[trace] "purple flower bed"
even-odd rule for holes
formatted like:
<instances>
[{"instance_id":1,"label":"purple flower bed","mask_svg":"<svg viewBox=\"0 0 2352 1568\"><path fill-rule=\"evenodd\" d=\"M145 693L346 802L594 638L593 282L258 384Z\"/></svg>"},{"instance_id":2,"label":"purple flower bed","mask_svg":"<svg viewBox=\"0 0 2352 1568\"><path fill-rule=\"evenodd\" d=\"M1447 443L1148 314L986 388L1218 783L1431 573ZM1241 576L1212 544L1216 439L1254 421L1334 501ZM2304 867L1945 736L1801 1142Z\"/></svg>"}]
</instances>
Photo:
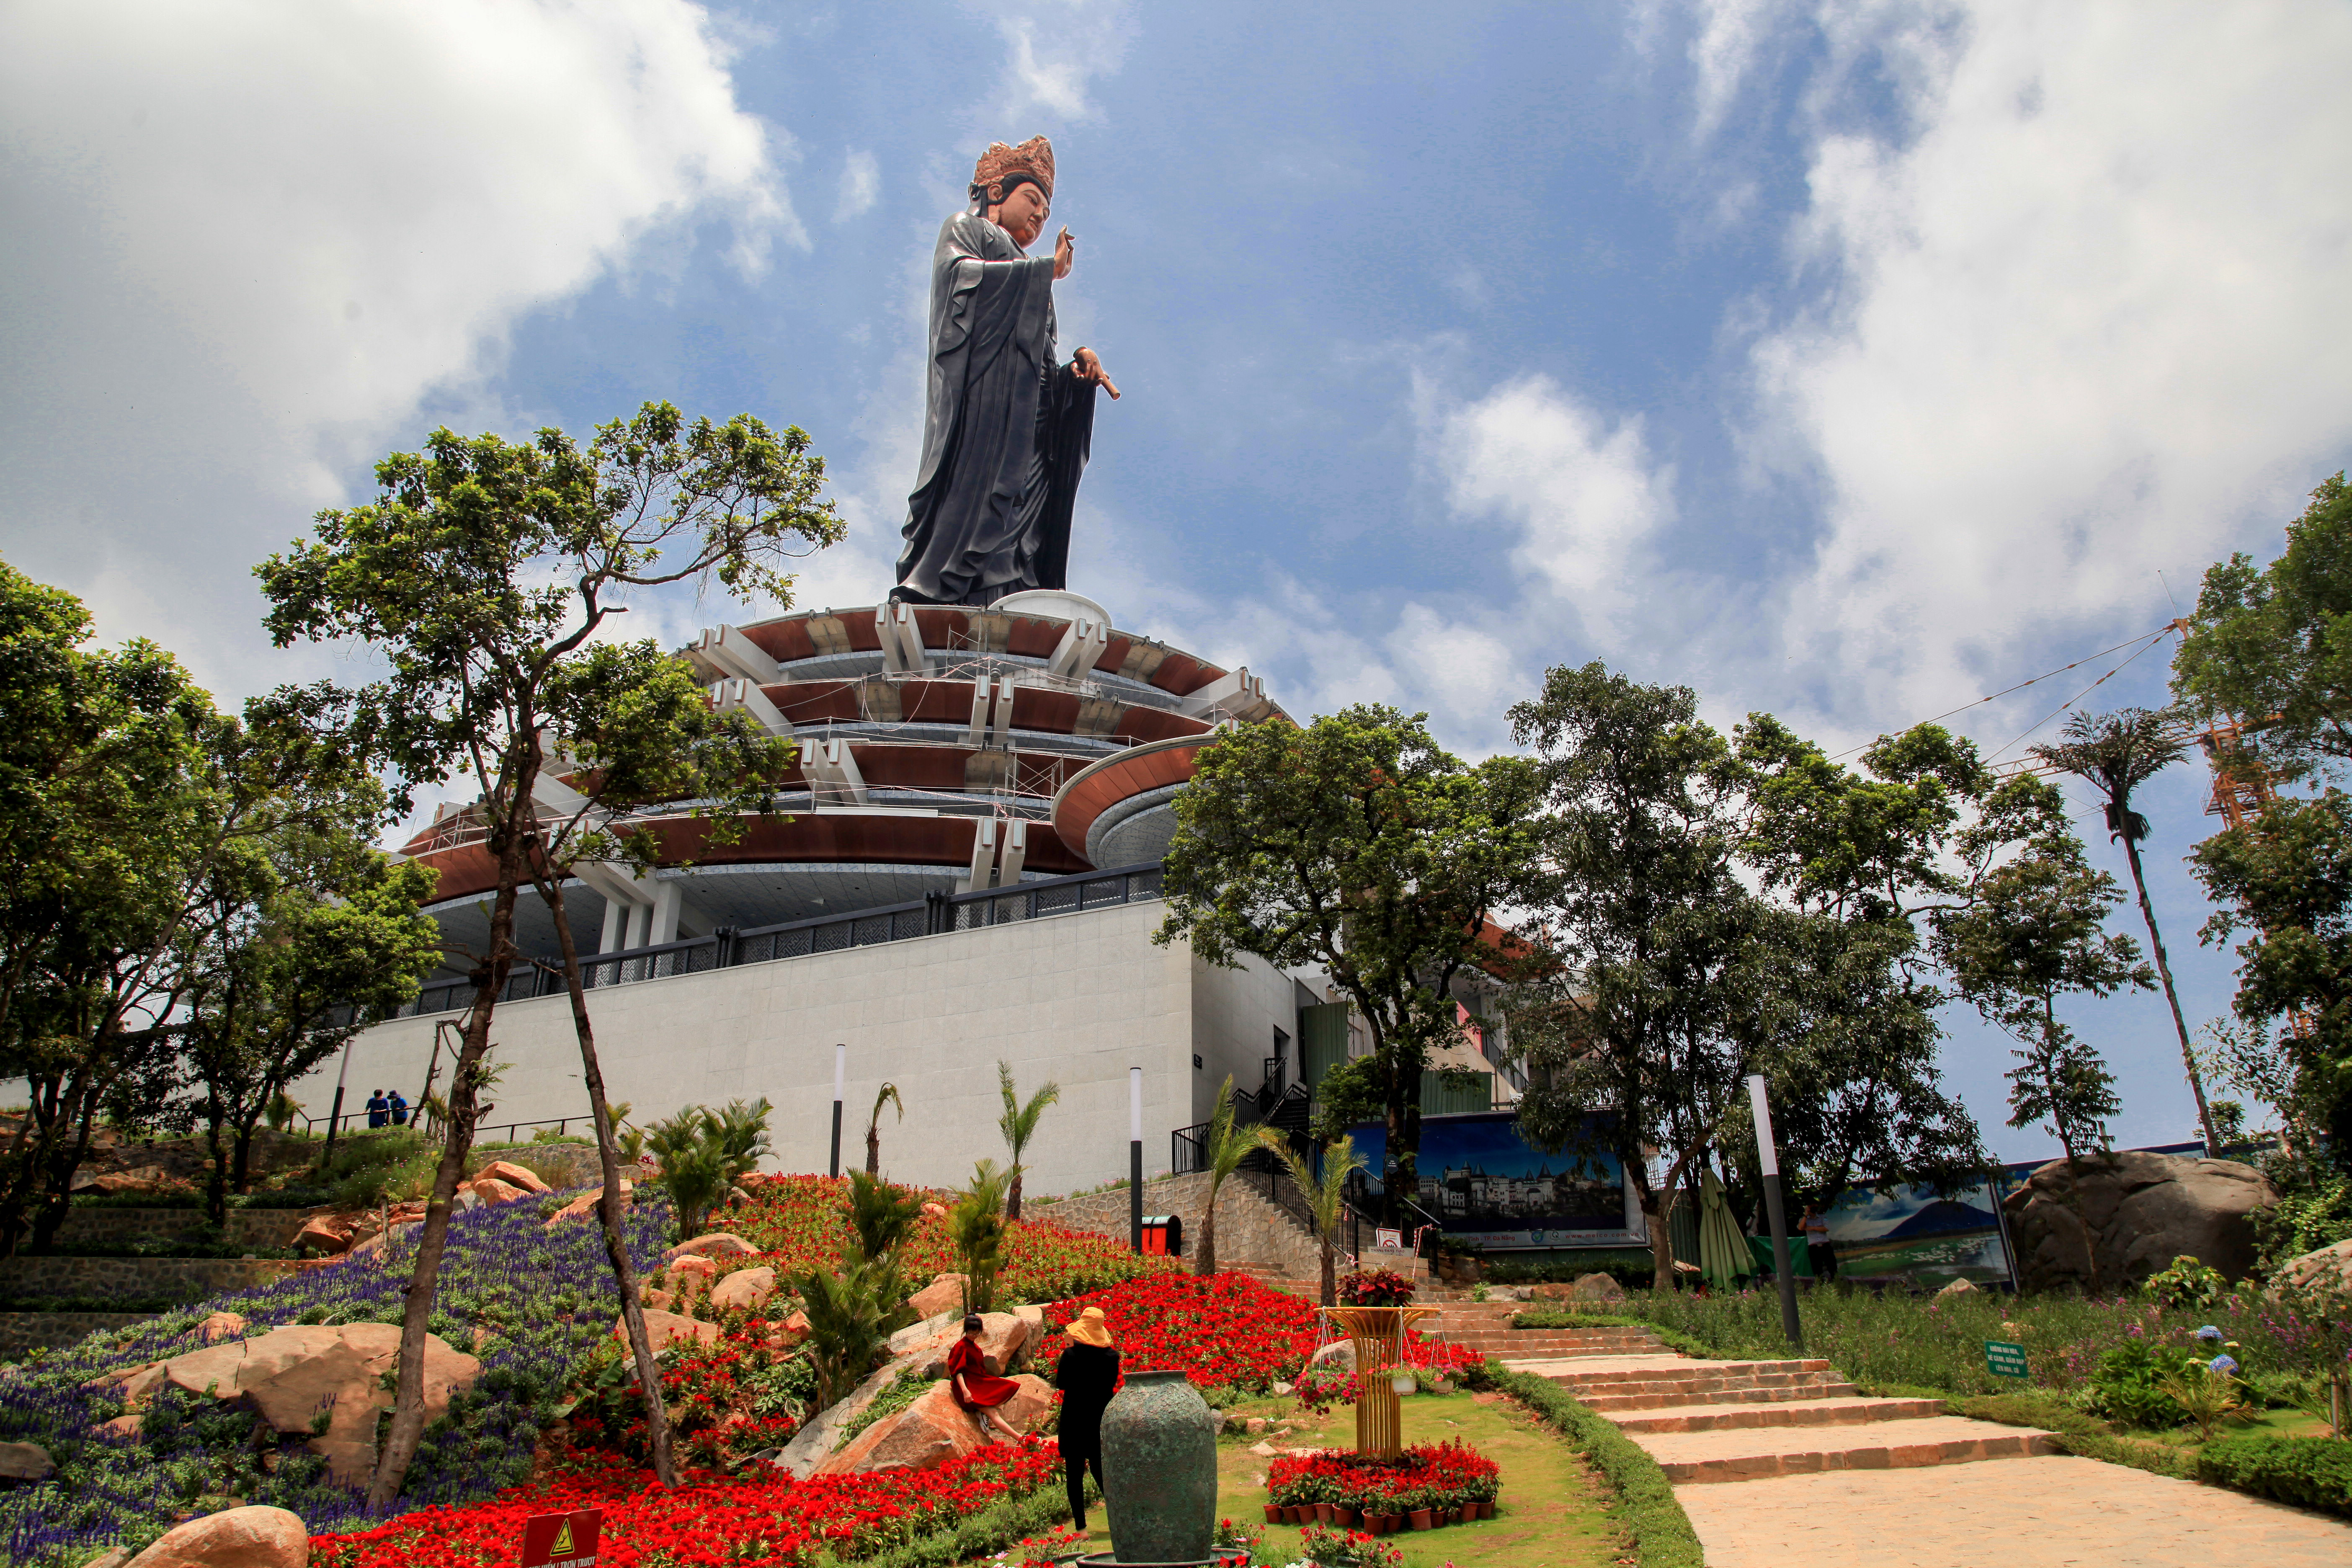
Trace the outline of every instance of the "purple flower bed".
<instances>
[{"instance_id":1,"label":"purple flower bed","mask_svg":"<svg viewBox=\"0 0 2352 1568\"><path fill-rule=\"evenodd\" d=\"M124 1411L121 1396L80 1386L113 1368L168 1358L200 1347L196 1326L215 1310L244 1314L251 1330L299 1323L399 1322L415 1249L396 1247L382 1264L356 1260L196 1303L132 1329L107 1332L0 1372L0 1439L40 1443L59 1465L53 1480L0 1495L0 1554L16 1563L54 1561L69 1549L118 1544L142 1546L168 1530L173 1514L231 1497L295 1510L315 1532L348 1530L417 1508L478 1499L527 1478L539 1429L558 1414L575 1373L607 1343L619 1300L593 1219L542 1229L549 1203L524 1201L455 1216L436 1296L433 1331L465 1351L478 1324L497 1331L480 1352L482 1374L425 1436L397 1504L371 1510L358 1489L334 1485L303 1439L257 1432L253 1413L175 1391L162 1392L146 1406L139 1438L110 1440L94 1428ZM658 1261L670 1230L666 1205L646 1201L625 1217L630 1250L641 1272Z\"/></svg>"}]
</instances>

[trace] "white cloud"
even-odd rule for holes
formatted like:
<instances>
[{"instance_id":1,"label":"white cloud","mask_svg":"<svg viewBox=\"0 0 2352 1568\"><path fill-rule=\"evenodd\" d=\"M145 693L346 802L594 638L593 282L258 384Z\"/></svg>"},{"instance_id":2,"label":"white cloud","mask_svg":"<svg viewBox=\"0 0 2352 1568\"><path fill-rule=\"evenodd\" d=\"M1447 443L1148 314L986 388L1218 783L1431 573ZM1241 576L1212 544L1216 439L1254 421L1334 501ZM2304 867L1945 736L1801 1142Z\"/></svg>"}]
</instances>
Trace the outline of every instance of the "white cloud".
<instances>
[{"instance_id":1,"label":"white cloud","mask_svg":"<svg viewBox=\"0 0 2352 1568\"><path fill-rule=\"evenodd\" d=\"M1013 123L1033 115L1068 124L1094 120L1099 111L1087 95L1092 79L1118 70L1136 29L1126 0L1012 0L990 6L1009 52L1000 89L986 110L991 124ZM1012 142L1024 141L1030 132L993 131L994 138Z\"/></svg>"},{"instance_id":2,"label":"white cloud","mask_svg":"<svg viewBox=\"0 0 2352 1568\"><path fill-rule=\"evenodd\" d=\"M1548 375L1529 375L1507 382L1473 402L1447 407L1423 393L1424 445L1445 483L1449 502L1462 516L1495 516L1518 527L1513 563L1576 611L1589 637L1607 647L1622 641L1655 532L1674 518L1673 471L1652 460L1638 416L1612 423Z\"/></svg>"},{"instance_id":3,"label":"white cloud","mask_svg":"<svg viewBox=\"0 0 2352 1568\"><path fill-rule=\"evenodd\" d=\"M0 18L0 334L15 373L0 387L0 538L18 565L92 595L108 637L144 631L186 651L204 676L236 689L253 672L220 667L256 610L246 565L300 530L310 509L341 500L340 476L427 395L471 396L516 318L690 238L690 222L731 216L737 265L756 271L772 239L806 244L777 178L786 144L736 106L725 50L684 0L426 0L283 5L236 0L191 8L77 0L12 6Z\"/></svg>"},{"instance_id":4,"label":"white cloud","mask_svg":"<svg viewBox=\"0 0 2352 1568\"><path fill-rule=\"evenodd\" d=\"M2152 626L2168 613L2153 572L2188 577L2236 545L2260 549L2316 477L2341 465L2352 433L2352 363L2329 349L2352 329L2352 107L2338 81L2352 50L2352 12L2330 3L1983 6L1948 26L1951 6L1885 6L1867 41L1880 70L1834 70L1810 150L1809 205L1794 235L1792 268L1827 282L1810 307L1754 342L1761 454L1821 482L1826 511L1816 560L1787 600L1785 637L1819 671L1836 670L1853 712L1928 711L1997 667L2011 670L2020 640ZM1861 130L1855 95L1898 85L1895 133ZM1821 24L1833 37L1848 16L1830 7Z\"/></svg>"},{"instance_id":5,"label":"white cloud","mask_svg":"<svg viewBox=\"0 0 2352 1568\"><path fill-rule=\"evenodd\" d=\"M878 200L879 178L877 161L871 151L851 150L846 156L841 179L839 198L835 216L835 222L844 222L860 216L872 209Z\"/></svg>"}]
</instances>

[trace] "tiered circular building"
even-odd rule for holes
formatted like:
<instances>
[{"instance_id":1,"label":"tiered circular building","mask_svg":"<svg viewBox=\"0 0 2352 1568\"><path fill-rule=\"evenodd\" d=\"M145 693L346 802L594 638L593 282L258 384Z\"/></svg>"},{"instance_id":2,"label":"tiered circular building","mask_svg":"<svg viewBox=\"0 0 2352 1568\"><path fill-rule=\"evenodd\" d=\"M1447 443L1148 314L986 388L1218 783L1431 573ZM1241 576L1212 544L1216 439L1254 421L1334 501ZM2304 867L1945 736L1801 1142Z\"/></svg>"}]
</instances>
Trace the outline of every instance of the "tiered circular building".
<instances>
[{"instance_id":1,"label":"tiered circular building","mask_svg":"<svg viewBox=\"0 0 2352 1568\"><path fill-rule=\"evenodd\" d=\"M1076 594L1043 589L1012 595L983 610L904 604L806 611L752 624L711 627L678 656L694 663L720 709L739 709L800 746L774 815L759 818L737 843L711 847L690 802L657 803L634 814L671 851L643 879L588 866L564 897L580 951L603 953L924 900L929 893L982 890L1096 869L1158 862L1175 828L1171 800L1192 773L1194 755L1218 723L1277 714L1259 679L1115 626L1102 607ZM404 847L441 874L434 914L452 938L470 947L483 936L494 868L462 809L452 806ZM526 952L551 957L557 950L548 910L527 893L518 914L518 942ZM549 810L562 810L563 784L548 781Z\"/></svg>"}]
</instances>

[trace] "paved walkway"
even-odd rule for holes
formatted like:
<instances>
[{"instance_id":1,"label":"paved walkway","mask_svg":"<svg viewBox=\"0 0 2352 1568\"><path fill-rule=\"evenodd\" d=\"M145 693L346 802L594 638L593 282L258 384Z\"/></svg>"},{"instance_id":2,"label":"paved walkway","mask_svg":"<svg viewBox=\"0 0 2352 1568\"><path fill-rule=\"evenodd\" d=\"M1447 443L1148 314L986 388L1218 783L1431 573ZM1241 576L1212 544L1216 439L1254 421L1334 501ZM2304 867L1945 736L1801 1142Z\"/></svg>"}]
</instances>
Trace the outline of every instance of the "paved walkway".
<instances>
[{"instance_id":1,"label":"paved walkway","mask_svg":"<svg viewBox=\"0 0 2352 1568\"><path fill-rule=\"evenodd\" d=\"M1701 1537L1707 1568L1784 1568L1790 1564L1864 1564L1886 1568L2211 1568L2238 1563L2266 1568L2342 1568L2352 1563L2352 1525L2223 1489L2078 1457L2053 1456L1896 1470L1849 1470L1781 1477L1734 1485L1678 1485L1675 1492Z\"/></svg>"},{"instance_id":2,"label":"paved walkway","mask_svg":"<svg viewBox=\"0 0 2352 1568\"><path fill-rule=\"evenodd\" d=\"M1707 1361L1666 1354L1534 1356L1506 1364L1554 1380L1658 1459L1701 1538L1708 1568L1782 1568L1788 1564L1856 1563L1879 1568L2207 1568L2243 1563L2264 1568L2352 1568L2352 1524L2231 1491L2054 1452L2048 1433L1941 1415L1940 1403L1863 1397L1825 1360Z\"/></svg>"}]
</instances>

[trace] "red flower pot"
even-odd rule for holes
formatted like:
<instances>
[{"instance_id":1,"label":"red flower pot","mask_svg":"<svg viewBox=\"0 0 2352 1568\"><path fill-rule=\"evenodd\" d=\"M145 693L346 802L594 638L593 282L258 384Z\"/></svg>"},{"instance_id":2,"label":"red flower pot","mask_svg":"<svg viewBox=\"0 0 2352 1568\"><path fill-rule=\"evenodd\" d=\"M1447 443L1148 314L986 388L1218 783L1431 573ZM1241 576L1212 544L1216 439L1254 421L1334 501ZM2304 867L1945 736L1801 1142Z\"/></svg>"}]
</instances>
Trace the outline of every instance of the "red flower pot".
<instances>
[{"instance_id":1,"label":"red flower pot","mask_svg":"<svg viewBox=\"0 0 2352 1568\"><path fill-rule=\"evenodd\" d=\"M1412 1529L1415 1531L1426 1531L1433 1528L1433 1517L1431 1510L1414 1510L1408 1514Z\"/></svg>"},{"instance_id":2,"label":"red flower pot","mask_svg":"<svg viewBox=\"0 0 2352 1568\"><path fill-rule=\"evenodd\" d=\"M1493 1520L1496 1515L1496 1503L1493 1500L1486 1500L1480 1504L1480 1518L1486 1520Z\"/></svg>"},{"instance_id":3,"label":"red flower pot","mask_svg":"<svg viewBox=\"0 0 2352 1568\"><path fill-rule=\"evenodd\" d=\"M1265 1521L1269 1523L1282 1522L1284 1518L1284 1510L1282 1507L1269 1502L1264 1505Z\"/></svg>"},{"instance_id":4,"label":"red flower pot","mask_svg":"<svg viewBox=\"0 0 2352 1568\"><path fill-rule=\"evenodd\" d=\"M1305 1505L1291 1505L1285 1508L1286 1521L1294 1524L1301 1524L1311 1521L1313 1516L1312 1510Z\"/></svg>"},{"instance_id":5,"label":"red flower pot","mask_svg":"<svg viewBox=\"0 0 2352 1568\"><path fill-rule=\"evenodd\" d=\"M1480 1516L1479 1505L1475 1502L1465 1502L1455 1511L1455 1522L1465 1523L1477 1520Z\"/></svg>"}]
</instances>

